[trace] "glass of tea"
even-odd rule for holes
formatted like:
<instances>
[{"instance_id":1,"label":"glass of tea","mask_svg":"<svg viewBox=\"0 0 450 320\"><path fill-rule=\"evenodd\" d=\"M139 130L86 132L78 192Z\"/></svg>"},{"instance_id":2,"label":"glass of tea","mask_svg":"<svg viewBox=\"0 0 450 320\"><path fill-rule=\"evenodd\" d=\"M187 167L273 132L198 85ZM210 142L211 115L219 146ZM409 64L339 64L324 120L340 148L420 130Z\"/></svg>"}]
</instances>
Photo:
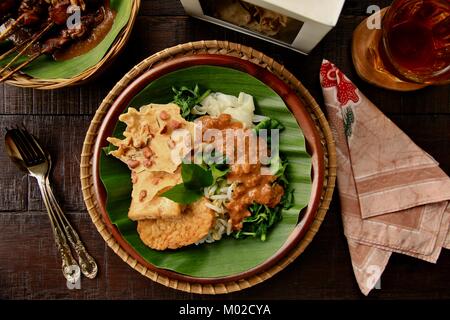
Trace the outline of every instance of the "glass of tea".
<instances>
[{"instance_id":1,"label":"glass of tea","mask_svg":"<svg viewBox=\"0 0 450 320\"><path fill-rule=\"evenodd\" d=\"M385 15L382 22L383 36L381 45L385 56L388 61L396 71L405 78L417 83L430 84L443 84L450 83L450 0L395 0Z\"/></svg>"}]
</instances>

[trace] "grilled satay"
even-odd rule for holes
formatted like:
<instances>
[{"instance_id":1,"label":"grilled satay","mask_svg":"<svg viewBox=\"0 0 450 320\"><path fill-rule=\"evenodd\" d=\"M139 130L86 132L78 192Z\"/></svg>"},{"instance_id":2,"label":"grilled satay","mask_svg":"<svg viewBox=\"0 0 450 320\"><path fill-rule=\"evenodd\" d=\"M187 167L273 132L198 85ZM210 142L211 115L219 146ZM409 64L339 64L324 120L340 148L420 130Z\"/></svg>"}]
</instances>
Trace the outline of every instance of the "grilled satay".
<instances>
[{"instance_id":1,"label":"grilled satay","mask_svg":"<svg viewBox=\"0 0 450 320\"><path fill-rule=\"evenodd\" d=\"M18 10L18 17L11 23L7 27L0 35L0 42L4 40L19 28L42 27L43 22L53 23L57 25L64 25L69 17L67 10L69 6L78 6L83 11L85 11L86 7L84 0L21 0ZM20 1L6 0L9 3L4 5L6 10L11 10L14 8L13 4L16 4ZM9 1L13 1L10 4Z\"/></svg>"},{"instance_id":2,"label":"grilled satay","mask_svg":"<svg viewBox=\"0 0 450 320\"><path fill-rule=\"evenodd\" d=\"M48 4L43 0L22 0L17 11L18 17L6 26L5 30L0 34L0 42L6 39L19 28L31 28L41 23L47 13L48 8Z\"/></svg>"},{"instance_id":3,"label":"grilled satay","mask_svg":"<svg viewBox=\"0 0 450 320\"><path fill-rule=\"evenodd\" d=\"M64 48L75 41L82 39L89 35L92 30L104 20L105 16L105 10L102 6L95 14L88 14L81 17L81 21L79 27L68 29L70 28L63 29L58 36L47 39L43 44L38 52L34 53L28 60L21 64L1 78L0 79L0 83L10 78L15 73L23 69L39 57L45 54L50 55L54 54L55 52ZM18 56L24 53L28 46L26 46L6 67L0 70L0 74L1 74L10 67L13 63L17 61ZM45 29L39 33L39 37L47 31ZM50 23L46 28L51 27Z\"/></svg>"},{"instance_id":4,"label":"grilled satay","mask_svg":"<svg viewBox=\"0 0 450 320\"><path fill-rule=\"evenodd\" d=\"M86 8L85 0L44 0L50 4L48 11L49 13L49 19L53 22L58 25L64 25L72 13L68 13L68 8L71 6L79 7L82 12L86 12L89 8ZM101 6L101 2L96 0L92 0L88 2L91 5L90 8L97 8Z\"/></svg>"},{"instance_id":5,"label":"grilled satay","mask_svg":"<svg viewBox=\"0 0 450 320\"><path fill-rule=\"evenodd\" d=\"M48 3L53 7L59 5L63 2L69 2L69 5L77 6L81 8L82 11L85 11L86 7L85 1L83 0L44 0Z\"/></svg>"},{"instance_id":6,"label":"grilled satay","mask_svg":"<svg viewBox=\"0 0 450 320\"><path fill-rule=\"evenodd\" d=\"M52 54L56 51L64 48L68 45L73 42L84 38L89 35L92 30L104 20L105 16L105 11L103 7L94 14L89 14L81 17L81 23L77 28L67 29L62 30L58 36L46 40L43 45L41 50L41 54Z\"/></svg>"},{"instance_id":7,"label":"grilled satay","mask_svg":"<svg viewBox=\"0 0 450 320\"><path fill-rule=\"evenodd\" d=\"M49 4L44 0L22 0L19 6L18 11L19 16L13 23L9 24L4 32L0 36L0 41L2 41L9 37L15 42L15 46L1 55L1 59L0 61L14 52L18 50L18 54L5 66L1 69L0 74L10 67L24 54L47 32L53 27L53 23L47 23L47 25L43 25L47 19ZM24 33L30 33L29 37L22 41L22 37L18 37L20 40L15 39L16 37L11 37L11 35L23 30L29 30Z\"/></svg>"},{"instance_id":8,"label":"grilled satay","mask_svg":"<svg viewBox=\"0 0 450 320\"><path fill-rule=\"evenodd\" d=\"M46 15L48 10L48 4L43 0L25 0L20 4L19 11L19 18L21 26L32 26L42 22Z\"/></svg>"}]
</instances>

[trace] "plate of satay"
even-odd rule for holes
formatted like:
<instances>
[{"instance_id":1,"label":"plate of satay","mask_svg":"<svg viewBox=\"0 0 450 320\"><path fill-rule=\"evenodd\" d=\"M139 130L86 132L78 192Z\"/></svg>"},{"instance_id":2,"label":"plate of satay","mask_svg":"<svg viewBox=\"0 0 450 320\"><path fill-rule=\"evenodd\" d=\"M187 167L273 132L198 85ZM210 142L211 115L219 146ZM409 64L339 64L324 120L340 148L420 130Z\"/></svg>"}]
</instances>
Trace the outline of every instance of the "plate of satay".
<instances>
[{"instance_id":1,"label":"plate of satay","mask_svg":"<svg viewBox=\"0 0 450 320\"><path fill-rule=\"evenodd\" d=\"M303 238L314 220L320 201L324 183L324 155L318 131L304 104L293 90L270 71L237 57L215 54L200 54L172 59L151 68L121 90L97 128L92 160L93 192L89 199L94 198L102 220L111 236L106 238L115 240L114 249L123 251L145 269L174 280L192 284L213 285L240 281L265 272L293 250Z\"/></svg>"},{"instance_id":2,"label":"plate of satay","mask_svg":"<svg viewBox=\"0 0 450 320\"><path fill-rule=\"evenodd\" d=\"M0 4L0 82L5 82L17 86L44 89L52 89L79 84L88 80L105 69L119 53L129 38L140 4L140 0L2 0Z\"/></svg>"}]
</instances>

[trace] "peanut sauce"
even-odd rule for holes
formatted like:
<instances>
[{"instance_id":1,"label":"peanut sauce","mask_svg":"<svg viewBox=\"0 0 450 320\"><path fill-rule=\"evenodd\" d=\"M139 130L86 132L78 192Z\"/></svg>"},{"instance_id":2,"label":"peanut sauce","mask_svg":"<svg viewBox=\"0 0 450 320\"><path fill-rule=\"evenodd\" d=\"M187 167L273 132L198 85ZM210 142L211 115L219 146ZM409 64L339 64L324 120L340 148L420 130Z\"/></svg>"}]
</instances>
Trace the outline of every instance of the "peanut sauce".
<instances>
[{"instance_id":1,"label":"peanut sauce","mask_svg":"<svg viewBox=\"0 0 450 320\"><path fill-rule=\"evenodd\" d=\"M267 206L273 208L279 204L284 193L283 187L275 182L277 178L272 175L262 175L261 170L262 166L258 158L255 164L250 164L246 155L244 164L232 164L227 179L230 183L236 182L237 185L233 193L232 198L226 205L232 224L234 230L240 230L243 226L243 220L251 215L248 207L254 203L262 204ZM223 131L229 129L243 129L242 123L232 121L231 116L227 114L223 114L216 118L205 116L199 118L203 126L203 132L208 129L217 129ZM245 152L248 152L248 142Z\"/></svg>"},{"instance_id":2,"label":"peanut sauce","mask_svg":"<svg viewBox=\"0 0 450 320\"><path fill-rule=\"evenodd\" d=\"M53 56L55 60L60 61L68 60L77 57L86 53L93 49L104 39L111 29L113 25L116 16L116 12L112 10L109 6L105 6L105 16L103 21L99 25L94 28L89 36L85 39L77 41L65 49L55 52Z\"/></svg>"}]
</instances>

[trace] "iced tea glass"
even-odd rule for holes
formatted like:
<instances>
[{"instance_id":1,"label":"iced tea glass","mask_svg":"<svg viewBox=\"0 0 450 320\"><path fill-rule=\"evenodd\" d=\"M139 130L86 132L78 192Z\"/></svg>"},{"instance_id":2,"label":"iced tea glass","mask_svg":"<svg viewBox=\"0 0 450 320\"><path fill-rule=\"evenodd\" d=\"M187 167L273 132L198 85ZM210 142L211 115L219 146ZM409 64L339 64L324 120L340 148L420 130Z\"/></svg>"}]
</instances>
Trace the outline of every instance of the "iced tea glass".
<instances>
[{"instance_id":1,"label":"iced tea glass","mask_svg":"<svg viewBox=\"0 0 450 320\"><path fill-rule=\"evenodd\" d=\"M402 76L414 82L428 84L443 84L450 83L450 0L395 0L383 18L383 48L387 60Z\"/></svg>"}]
</instances>

